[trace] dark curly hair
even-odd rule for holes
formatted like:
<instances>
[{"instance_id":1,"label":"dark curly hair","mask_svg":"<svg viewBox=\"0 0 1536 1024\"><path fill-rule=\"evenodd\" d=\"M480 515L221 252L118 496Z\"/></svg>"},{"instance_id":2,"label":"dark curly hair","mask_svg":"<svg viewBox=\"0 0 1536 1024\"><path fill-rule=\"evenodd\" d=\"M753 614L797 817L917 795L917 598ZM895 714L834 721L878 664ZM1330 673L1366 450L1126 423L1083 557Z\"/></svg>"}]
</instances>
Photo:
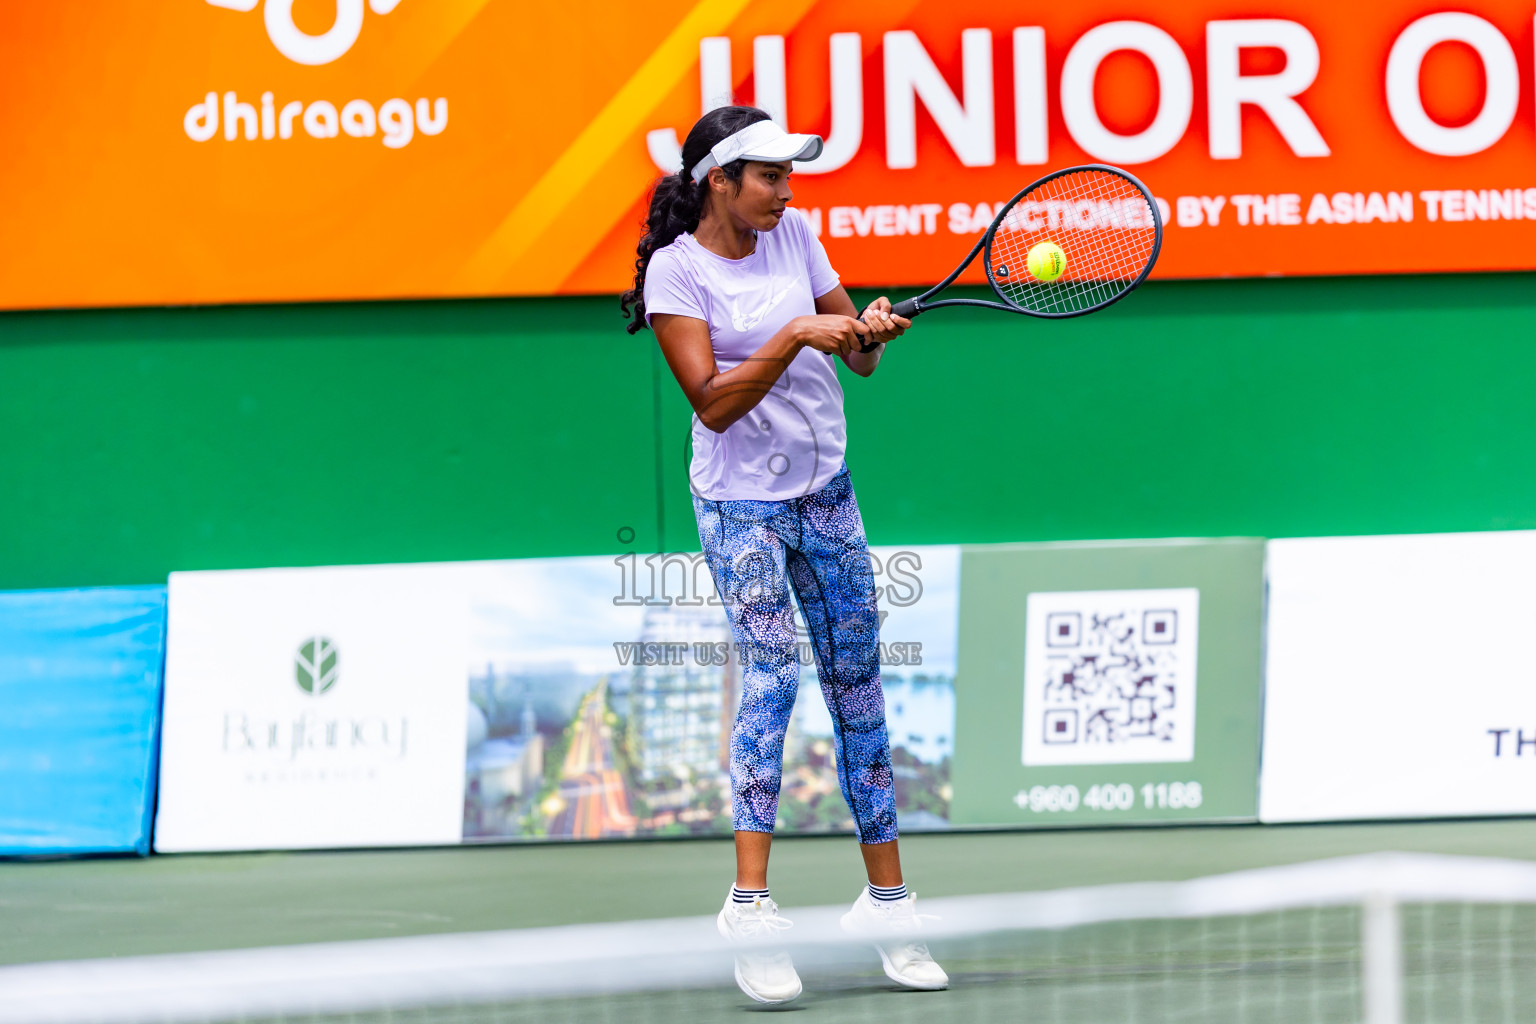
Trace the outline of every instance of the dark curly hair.
<instances>
[{"instance_id":1,"label":"dark curly hair","mask_svg":"<svg viewBox=\"0 0 1536 1024\"><path fill-rule=\"evenodd\" d=\"M707 156L716 144L750 124L770 119L770 114L758 108L747 106L727 106L712 110L699 119L689 132L682 147L682 170L658 179L651 192L644 233L638 245L633 288L621 296L621 309L625 318L632 318L626 329L633 335L646 326L643 294L647 267L653 254L676 240L680 235L697 229L708 190L707 179L696 183L691 178L691 169ZM727 179L739 185L747 161L735 160L721 167Z\"/></svg>"}]
</instances>

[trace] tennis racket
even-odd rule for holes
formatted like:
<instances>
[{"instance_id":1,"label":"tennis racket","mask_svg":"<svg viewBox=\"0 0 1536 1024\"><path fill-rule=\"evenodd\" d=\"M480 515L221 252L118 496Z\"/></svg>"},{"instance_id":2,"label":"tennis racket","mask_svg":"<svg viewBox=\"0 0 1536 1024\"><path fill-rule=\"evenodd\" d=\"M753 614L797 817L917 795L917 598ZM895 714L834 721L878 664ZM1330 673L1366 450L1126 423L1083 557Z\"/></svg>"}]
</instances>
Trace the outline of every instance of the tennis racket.
<instances>
[{"instance_id":1,"label":"tennis racket","mask_svg":"<svg viewBox=\"0 0 1536 1024\"><path fill-rule=\"evenodd\" d=\"M1109 306L1137 287L1149 274L1160 251L1163 227L1159 208L1144 183L1125 171L1106 165L1082 165L1056 171L1029 185L1000 210L977 244L946 279L921 294L895 304L892 313L907 318L941 307L972 306L1047 318L1067 318L1088 314ZM1000 301L967 298L935 299L982 253L988 282ZM1059 247L1065 259L1059 275L1049 281L1030 272L1030 250L1048 241Z\"/></svg>"}]
</instances>

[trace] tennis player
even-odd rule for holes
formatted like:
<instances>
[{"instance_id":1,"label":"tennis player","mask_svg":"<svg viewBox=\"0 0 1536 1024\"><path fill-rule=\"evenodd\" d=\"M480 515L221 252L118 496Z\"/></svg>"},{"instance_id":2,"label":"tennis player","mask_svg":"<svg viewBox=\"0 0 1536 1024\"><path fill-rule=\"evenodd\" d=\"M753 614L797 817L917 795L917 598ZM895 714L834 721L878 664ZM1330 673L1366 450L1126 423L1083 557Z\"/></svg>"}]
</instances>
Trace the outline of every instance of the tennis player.
<instances>
[{"instance_id":1,"label":"tennis player","mask_svg":"<svg viewBox=\"0 0 1536 1024\"><path fill-rule=\"evenodd\" d=\"M943 989L949 980L919 938L914 896L905 888L899 859L893 779L878 658L878 612L865 533L845 460L846 426L836 360L863 378L875 372L887 344L910 326L883 296L858 312L805 217L790 205L792 161L815 159L823 145L819 136L788 134L757 107L716 108L694 124L682 148L682 170L656 183L638 253L634 288L621 298L631 334L648 324L695 413L690 477L701 544L743 658L741 705L729 741L737 874L717 921L722 934L735 941L790 928L769 893L767 868L780 788L784 739L799 686L793 591L809 632L822 691L833 722L836 765L843 795L851 811L869 879L842 924L875 940L887 976L907 989ZM749 997L767 1004L798 997L802 985L787 953L740 953L736 959L736 982Z\"/></svg>"}]
</instances>

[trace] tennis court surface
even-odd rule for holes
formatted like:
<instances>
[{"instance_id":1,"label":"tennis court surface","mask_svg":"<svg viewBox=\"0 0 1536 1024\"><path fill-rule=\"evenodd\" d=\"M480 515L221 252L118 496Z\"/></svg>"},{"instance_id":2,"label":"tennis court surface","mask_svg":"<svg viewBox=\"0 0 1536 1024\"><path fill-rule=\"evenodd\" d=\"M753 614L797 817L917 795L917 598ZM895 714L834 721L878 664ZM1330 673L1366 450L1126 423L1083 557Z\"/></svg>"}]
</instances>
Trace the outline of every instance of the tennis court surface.
<instances>
[{"instance_id":1,"label":"tennis court surface","mask_svg":"<svg viewBox=\"0 0 1536 1024\"><path fill-rule=\"evenodd\" d=\"M1532 994L1536 947L1536 822L1520 821L916 835L902 840L922 910L940 912L927 925L935 954L952 975L947 993L902 993L885 981L873 950L837 939L836 914L862 883L843 839L784 839L774 848L775 894L797 926L788 936L807 991L788 1007L820 1020L1256 1021L1513 1020ZM729 954L709 927L729 875L730 845L720 840L390 851L246 854L0 864L0 901L8 926L0 932L1 1020L694 1021L758 1011L731 983ZM1373 957L1393 984L1372 995ZM46 1009L27 1014L26 996L45 992ZM1403 859L1361 858L1398 850Z\"/></svg>"}]
</instances>

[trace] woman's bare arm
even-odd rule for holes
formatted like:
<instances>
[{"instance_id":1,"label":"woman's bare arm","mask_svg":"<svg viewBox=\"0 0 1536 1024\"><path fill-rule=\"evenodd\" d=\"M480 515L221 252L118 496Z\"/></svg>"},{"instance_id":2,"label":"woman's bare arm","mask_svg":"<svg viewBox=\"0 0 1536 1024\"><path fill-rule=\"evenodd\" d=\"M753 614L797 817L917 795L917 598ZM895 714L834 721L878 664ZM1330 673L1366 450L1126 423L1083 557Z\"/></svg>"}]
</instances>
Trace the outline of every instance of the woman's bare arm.
<instances>
[{"instance_id":1,"label":"woman's bare arm","mask_svg":"<svg viewBox=\"0 0 1536 1024\"><path fill-rule=\"evenodd\" d=\"M719 434L753 409L763 398L803 348L810 347L849 360L851 352L855 357L872 329L849 314L822 314L794 318L745 361L728 371L720 372L715 361L707 322L694 317L656 313L650 321L667 362L703 425Z\"/></svg>"},{"instance_id":2,"label":"woman's bare arm","mask_svg":"<svg viewBox=\"0 0 1536 1024\"><path fill-rule=\"evenodd\" d=\"M869 305L860 318L870 329L868 340L886 342L898 337L911 325L911 321L891 314L891 302L882 295ZM856 307L841 284L815 300L818 313L835 314L852 317L859 317ZM883 345L868 353L860 352L857 347L851 352L840 357L852 372L867 377L873 373L885 351Z\"/></svg>"}]
</instances>

